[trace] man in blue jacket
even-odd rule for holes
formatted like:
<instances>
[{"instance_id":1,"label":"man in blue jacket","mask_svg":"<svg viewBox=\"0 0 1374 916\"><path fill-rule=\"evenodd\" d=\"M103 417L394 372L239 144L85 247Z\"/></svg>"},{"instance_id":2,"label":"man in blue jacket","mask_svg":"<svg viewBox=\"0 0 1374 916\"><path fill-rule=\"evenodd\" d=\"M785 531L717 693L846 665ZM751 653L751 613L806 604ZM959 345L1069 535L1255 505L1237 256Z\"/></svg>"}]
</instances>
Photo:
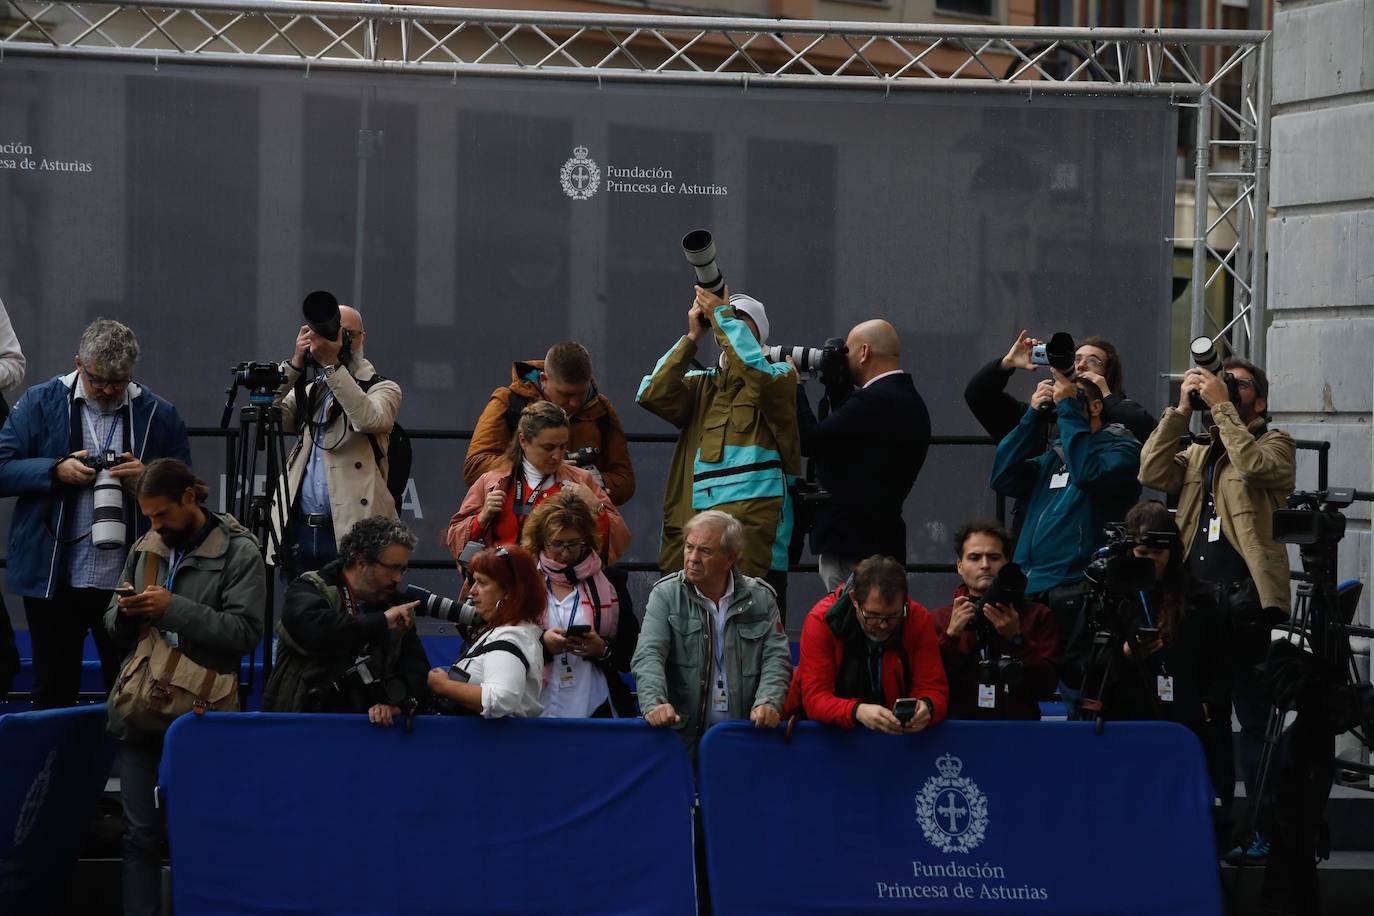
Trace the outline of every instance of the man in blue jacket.
<instances>
[{"instance_id":1,"label":"man in blue jacket","mask_svg":"<svg viewBox=\"0 0 1374 916\"><path fill-rule=\"evenodd\" d=\"M798 414L802 454L813 459L818 481L831 497L816 507L810 537L812 552L818 557L821 576L829 592L841 586L862 559L879 554L906 564L906 530L901 509L926 459L931 433L929 413L909 374L900 368L900 338L890 323L876 318L853 327L846 340L847 380L823 379L832 410L817 422L798 374Z\"/></svg>"},{"instance_id":2,"label":"man in blue jacket","mask_svg":"<svg viewBox=\"0 0 1374 916\"><path fill-rule=\"evenodd\" d=\"M83 331L73 372L29 389L16 403L0 435L0 496L18 496L11 519L7 571L7 588L23 597L34 657L34 700L38 709L73 705L79 690L83 642L89 629L98 648L107 692L118 673L119 658L101 621L131 544L149 525L134 510L133 491L147 461L170 456L189 463L190 452L184 423L172 405L132 380L140 349L133 331L118 321L98 318ZM111 453L123 460L108 470L119 492L103 491L100 536L93 535L98 472L79 459Z\"/></svg>"},{"instance_id":3,"label":"man in blue jacket","mask_svg":"<svg viewBox=\"0 0 1374 916\"><path fill-rule=\"evenodd\" d=\"M1138 476L1141 445L1124 426L1102 423L1103 395L1097 385L1083 379L1075 383L1056 372L1053 387L1040 387L1018 425L998 444L989 486L1001 495L1025 500L1025 515L1014 558L1027 577L1026 597L1049 606L1055 615L1061 648L1067 649L1082 607L1084 571L1096 550L1105 542L1104 525L1121 520L1140 495ZM1058 438L1045 450L1045 420L1036 407L1052 398L1058 423Z\"/></svg>"}]
</instances>

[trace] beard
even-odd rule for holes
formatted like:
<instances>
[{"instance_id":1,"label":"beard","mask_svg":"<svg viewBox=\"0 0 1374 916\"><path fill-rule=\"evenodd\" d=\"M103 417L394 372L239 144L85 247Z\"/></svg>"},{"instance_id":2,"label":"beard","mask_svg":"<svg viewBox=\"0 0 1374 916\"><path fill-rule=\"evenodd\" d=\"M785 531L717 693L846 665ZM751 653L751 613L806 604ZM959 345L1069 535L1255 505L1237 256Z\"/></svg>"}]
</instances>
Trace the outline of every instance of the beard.
<instances>
[{"instance_id":1,"label":"beard","mask_svg":"<svg viewBox=\"0 0 1374 916\"><path fill-rule=\"evenodd\" d=\"M196 528L189 527L184 529L176 529L164 528L160 533L161 539L170 549L181 550L188 546L196 533Z\"/></svg>"}]
</instances>

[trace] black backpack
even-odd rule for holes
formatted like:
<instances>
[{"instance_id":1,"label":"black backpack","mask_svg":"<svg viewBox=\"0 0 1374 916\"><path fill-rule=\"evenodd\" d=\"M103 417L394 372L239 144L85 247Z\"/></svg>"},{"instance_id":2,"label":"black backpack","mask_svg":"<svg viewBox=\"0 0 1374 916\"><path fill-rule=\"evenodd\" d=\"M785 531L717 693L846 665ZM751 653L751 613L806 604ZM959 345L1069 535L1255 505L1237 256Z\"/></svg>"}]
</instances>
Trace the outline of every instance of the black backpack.
<instances>
[{"instance_id":1,"label":"black backpack","mask_svg":"<svg viewBox=\"0 0 1374 916\"><path fill-rule=\"evenodd\" d=\"M411 441L405 429L399 422L395 422L390 432L388 448L384 453L375 434L367 434L373 450L375 460L380 468L383 457L387 459L386 489L392 494L398 517L409 480L412 466L412 450ZM365 393L375 384L386 379L379 374L375 374L372 378L358 383Z\"/></svg>"}]
</instances>

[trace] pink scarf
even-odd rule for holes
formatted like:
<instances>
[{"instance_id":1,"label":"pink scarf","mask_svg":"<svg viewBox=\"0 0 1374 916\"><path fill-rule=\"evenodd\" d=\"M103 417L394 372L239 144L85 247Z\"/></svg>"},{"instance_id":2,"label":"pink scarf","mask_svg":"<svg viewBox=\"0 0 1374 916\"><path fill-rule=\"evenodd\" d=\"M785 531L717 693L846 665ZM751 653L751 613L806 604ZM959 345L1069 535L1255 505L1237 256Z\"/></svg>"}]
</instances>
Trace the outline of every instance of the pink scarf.
<instances>
[{"instance_id":1,"label":"pink scarf","mask_svg":"<svg viewBox=\"0 0 1374 916\"><path fill-rule=\"evenodd\" d=\"M614 636L618 629L619 604L615 589L604 575L601 557L594 551L589 551L587 556L575 566L566 566L541 553L537 561L540 569L548 580L572 585L580 592L580 603L587 608L593 608L594 602L593 590L599 602L599 615L593 610L591 616L594 621L599 616L598 635L608 639ZM564 625L565 621L550 621L547 603L542 623L545 628Z\"/></svg>"}]
</instances>

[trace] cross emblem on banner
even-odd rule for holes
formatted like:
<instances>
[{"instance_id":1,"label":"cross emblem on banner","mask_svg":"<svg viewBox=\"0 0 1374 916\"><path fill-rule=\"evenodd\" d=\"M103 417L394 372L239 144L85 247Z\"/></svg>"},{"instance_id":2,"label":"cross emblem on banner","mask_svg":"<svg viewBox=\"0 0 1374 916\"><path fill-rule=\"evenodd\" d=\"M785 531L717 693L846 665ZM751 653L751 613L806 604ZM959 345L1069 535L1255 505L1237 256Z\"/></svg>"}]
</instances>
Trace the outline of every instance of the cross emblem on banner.
<instances>
[{"instance_id":1,"label":"cross emblem on banner","mask_svg":"<svg viewBox=\"0 0 1374 916\"><path fill-rule=\"evenodd\" d=\"M577 188L581 189L585 187L589 179L588 170L583 166L578 166L573 171L572 178Z\"/></svg>"},{"instance_id":2,"label":"cross emblem on banner","mask_svg":"<svg viewBox=\"0 0 1374 916\"><path fill-rule=\"evenodd\" d=\"M957 793L951 791L946 794L946 803L944 807L937 809L939 814L946 816L949 822L949 833L959 833L958 818L968 814L967 808L958 806L956 802Z\"/></svg>"}]
</instances>

